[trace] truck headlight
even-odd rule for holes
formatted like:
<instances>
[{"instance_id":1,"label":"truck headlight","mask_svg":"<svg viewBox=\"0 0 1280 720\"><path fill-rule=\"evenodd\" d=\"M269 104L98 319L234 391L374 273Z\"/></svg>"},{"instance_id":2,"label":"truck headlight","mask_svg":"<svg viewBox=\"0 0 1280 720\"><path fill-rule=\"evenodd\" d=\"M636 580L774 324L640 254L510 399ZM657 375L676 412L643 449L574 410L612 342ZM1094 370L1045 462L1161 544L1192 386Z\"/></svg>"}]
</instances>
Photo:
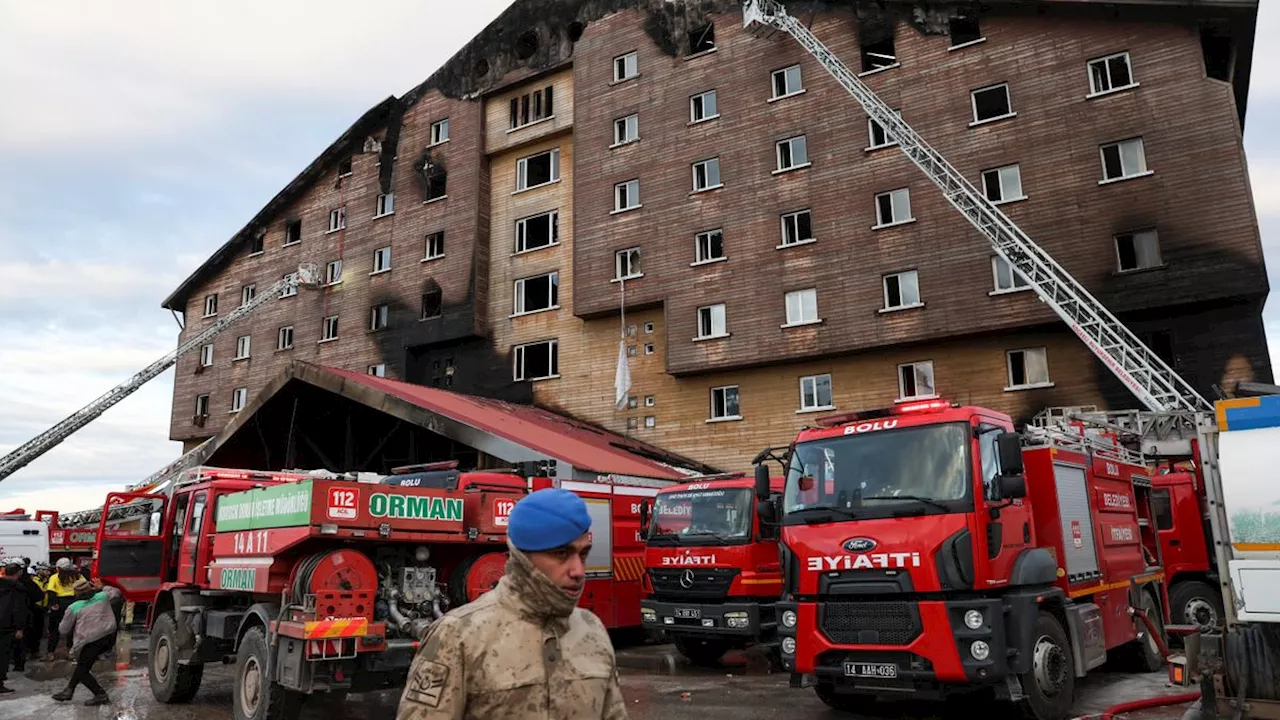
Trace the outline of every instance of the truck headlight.
<instances>
[{"instance_id":1,"label":"truck headlight","mask_svg":"<svg viewBox=\"0 0 1280 720\"><path fill-rule=\"evenodd\" d=\"M792 637L787 637L782 639L781 644L781 649L784 655L792 655L795 653L796 645L796 640Z\"/></svg>"},{"instance_id":2,"label":"truck headlight","mask_svg":"<svg viewBox=\"0 0 1280 720\"><path fill-rule=\"evenodd\" d=\"M984 625L984 618L981 612L977 610L968 610L964 616L964 622L967 627L972 630L978 630Z\"/></svg>"},{"instance_id":3,"label":"truck headlight","mask_svg":"<svg viewBox=\"0 0 1280 720\"><path fill-rule=\"evenodd\" d=\"M978 640L971 643L970 651L973 658L980 661L984 661L989 657L990 649L989 645L985 641Z\"/></svg>"},{"instance_id":4,"label":"truck headlight","mask_svg":"<svg viewBox=\"0 0 1280 720\"><path fill-rule=\"evenodd\" d=\"M784 627L793 628L797 625L798 619L797 614L792 610L786 610L782 613L781 620Z\"/></svg>"},{"instance_id":5,"label":"truck headlight","mask_svg":"<svg viewBox=\"0 0 1280 720\"><path fill-rule=\"evenodd\" d=\"M656 611L649 609L642 609L642 622L656 622L657 618Z\"/></svg>"}]
</instances>

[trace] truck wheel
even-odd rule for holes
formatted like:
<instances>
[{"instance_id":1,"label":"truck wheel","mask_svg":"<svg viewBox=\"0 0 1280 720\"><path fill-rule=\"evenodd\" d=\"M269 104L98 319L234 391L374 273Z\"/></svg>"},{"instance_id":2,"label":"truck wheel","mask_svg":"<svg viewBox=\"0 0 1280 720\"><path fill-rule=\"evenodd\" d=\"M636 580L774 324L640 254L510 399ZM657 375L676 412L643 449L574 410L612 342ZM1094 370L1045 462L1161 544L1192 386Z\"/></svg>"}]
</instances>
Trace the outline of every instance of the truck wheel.
<instances>
[{"instance_id":1,"label":"truck wheel","mask_svg":"<svg viewBox=\"0 0 1280 720\"><path fill-rule=\"evenodd\" d=\"M832 683L819 682L815 687L815 693L822 702L833 709L841 712L850 713L859 712L864 714L871 710L875 702L875 696L852 693L842 693L837 691Z\"/></svg>"},{"instance_id":2,"label":"truck wheel","mask_svg":"<svg viewBox=\"0 0 1280 720\"><path fill-rule=\"evenodd\" d=\"M1023 711L1026 716L1035 720L1066 720L1070 715L1074 697L1075 668L1071 650L1066 634L1058 620L1051 613L1041 610L1038 614L1031 651L1031 669L1020 677L1025 697Z\"/></svg>"},{"instance_id":3,"label":"truck wheel","mask_svg":"<svg viewBox=\"0 0 1280 720\"><path fill-rule=\"evenodd\" d=\"M674 643L678 652L695 665L707 667L716 667L720 659L728 649L728 645L722 641L681 638L675 638Z\"/></svg>"},{"instance_id":4,"label":"truck wheel","mask_svg":"<svg viewBox=\"0 0 1280 720\"><path fill-rule=\"evenodd\" d=\"M287 689L272 681L269 669L269 650L263 627L259 626L248 630L242 640L237 653L233 698L234 720L296 720L301 710L303 694Z\"/></svg>"},{"instance_id":5,"label":"truck wheel","mask_svg":"<svg viewBox=\"0 0 1280 720\"><path fill-rule=\"evenodd\" d=\"M173 612L165 612L156 618L150 633L149 652L149 681L154 698L161 703L186 703L192 700L200 687L204 665L183 665L179 663L178 643L176 637L176 621Z\"/></svg>"},{"instance_id":6,"label":"truck wheel","mask_svg":"<svg viewBox=\"0 0 1280 720\"><path fill-rule=\"evenodd\" d=\"M1193 625L1209 631L1221 624L1224 614L1222 595L1209 584L1198 581L1189 581L1176 584L1170 593L1170 615L1174 624Z\"/></svg>"},{"instance_id":7,"label":"truck wheel","mask_svg":"<svg viewBox=\"0 0 1280 720\"><path fill-rule=\"evenodd\" d=\"M1162 654L1159 647L1141 619L1135 616L1134 621L1138 623L1142 633L1134 651L1138 665L1145 672L1156 672L1165 666L1166 660ZM1164 635L1164 630L1162 614L1155 600L1150 592L1142 591L1141 609L1152 621L1161 635Z\"/></svg>"}]
</instances>

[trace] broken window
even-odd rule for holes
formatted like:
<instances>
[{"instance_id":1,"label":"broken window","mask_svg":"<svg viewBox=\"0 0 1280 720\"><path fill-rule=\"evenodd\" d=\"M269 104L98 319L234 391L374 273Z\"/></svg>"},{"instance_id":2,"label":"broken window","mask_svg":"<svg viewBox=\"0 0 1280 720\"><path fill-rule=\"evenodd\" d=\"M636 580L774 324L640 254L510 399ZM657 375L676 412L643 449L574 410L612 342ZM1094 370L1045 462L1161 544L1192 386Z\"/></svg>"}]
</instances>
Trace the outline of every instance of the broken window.
<instances>
[{"instance_id":1,"label":"broken window","mask_svg":"<svg viewBox=\"0 0 1280 720\"><path fill-rule=\"evenodd\" d=\"M515 346L514 350L514 370L513 377L517 381L545 379L558 376L558 343L555 339Z\"/></svg>"},{"instance_id":2,"label":"broken window","mask_svg":"<svg viewBox=\"0 0 1280 720\"><path fill-rule=\"evenodd\" d=\"M891 139L888 133L882 125L872 118L868 117L869 146L868 149L877 149L892 146L898 143ZM894 110L895 114L901 118L901 110Z\"/></svg>"},{"instance_id":3,"label":"broken window","mask_svg":"<svg viewBox=\"0 0 1280 720\"><path fill-rule=\"evenodd\" d=\"M974 117L974 123L980 123L1013 115L1008 84L1001 84L972 91L971 95Z\"/></svg>"},{"instance_id":4,"label":"broken window","mask_svg":"<svg viewBox=\"0 0 1280 720\"><path fill-rule=\"evenodd\" d=\"M430 260L439 258L444 256L444 244L445 234L443 230L426 235L425 244L424 260Z\"/></svg>"},{"instance_id":5,"label":"broken window","mask_svg":"<svg viewBox=\"0 0 1280 720\"><path fill-rule=\"evenodd\" d=\"M1177 361L1174 351L1174 342L1170 331L1160 330L1138 334L1139 336L1151 351L1172 368L1177 368Z\"/></svg>"},{"instance_id":6,"label":"broken window","mask_svg":"<svg viewBox=\"0 0 1280 720\"><path fill-rule=\"evenodd\" d=\"M1009 263L999 256L993 256L992 261L995 293L1001 293L1012 292L1028 288L1029 283L1022 274L1013 268Z\"/></svg>"},{"instance_id":7,"label":"broken window","mask_svg":"<svg viewBox=\"0 0 1280 720\"><path fill-rule=\"evenodd\" d=\"M615 252L615 279L628 279L637 278L642 276L640 248L630 248Z\"/></svg>"},{"instance_id":8,"label":"broken window","mask_svg":"<svg viewBox=\"0 0 1280 720\"><path fill-rule=\"evenodd\" d=\"M559 180L559 149L557 148L524 158L520 158L517 162L517 190L526 190Z\"/></svg>"},{"instance_id":9,"label":"broken window","mask_svg":"<svg viewBox=\"0 0 1280 720\"><path fill-rule=\"evenodd\" d=\"M809 165L806 136L802 135L782 140L776 143L776 158L777 162L776 173Z\"/></svg>"},{"instance_id":10,"label":"broken window","mask_svg":"<svg viewBox=\"0 0 1280 720\"><path fill-rule=\"evenodd\" d=\"M444 198L447 193L447 171L441 163L428 159L423 167L422 172L425 183L425 202Z\"/></svg>"},{"instance_id":11,"label":"broken window","mask_svg":"<svg viewBox=\"0 0 1280 720\"><path fill-rule=\"evenodd\" d=\"M428 281L428 286L422 295L421 319L427 319L438 317L442 314L442 292L438 285L433 281Z\"/></svg>"},{"instance_id":12,"label":"broken window","mask_svg":"<svg viewBox=\"0 0 1280 720\"><path fill-rule=\"evenodd\" d=\"M918 272L914 270L883 276L884 310L900 309L914 307L921 304L919 291Z\"/></svg>"},{"instance_id":13,"label":"broken window","mask_svg":"<svg viewBox=\"0 0 1280 720\"><path fill-rule=\"evenodd\" d=\"M378 363L380 364L369 365L367 368L367 374L377 377L385 377L386 369L385 363Z\"/></svg>"},{"instance_id":14,"label":"broken window","mask_svg":"<svg viewBox=\"0 0 1280 720\"><path fill-rule=\"evenodd\" d=\"M209 406L210 396L206 394L204 395L199 395L196 397L195 410L195 416L198 418L207 418L209 414Z\"/></svg>"},{"instance_id":15,"label":"broken window","mask_svg":"<svg viewBox=\"0 0 1280 720\"><path fill-rule=\"evenodd\" d=\"M813 240L811 213L808 209L781 215L782 231L782 246L787 246Z\"/></svg>"},{"instance_id":16,"label":"broken window","mask_svg":"<svg viewBox=\"0 0 1280 720\"><path fill-rule=\"evenodd\" d=\"M248 255L256 255L264 252L265 236L261 233L256 233L250 240L248 246Z\"/></svg>"},{"instance_id":17,"label":"broken window","mask_svg":"<svg viewBox=\"0 0 1280 720\"><path fill-rule=\"evenodd\" d=\"M949 25L952 48L957 47L984 40L981 30L979 21L976 16L951 17Z\"/></svg>"},{"instance_id":18,"label":"broken window","mask_svg":"<svg viewBox=\"0 0 1280 720\"><path fill-rule=\"evenodd\" d=\"M289 245L301 242L302 236L302 220L293 220L288 222L285 227L285 234L284 245Z\"/></svg>"},{"instance_id":19,"label":"broken window","mask_svg":"<svg viewBox=\"0 0 1280 720\"><path fill-rule=\"evenodd\" d=\"M515 253L524 252L552 245L558 243L558 211L552 211L543 214L521 219L516 222L516 230Z\"/></svg>"},{"instance_id":20,"label":"broken window","mask_svg":"<svg viewBox=\"0 0 1280 720\"><path fill-rule=\"evenodd\" d=\"M897 61L894 37L895 27L892 23L868 23L860 28L860 38L862 65L863 73L895 66Z\"/></svg>"},{"instance_id":21,"label":"broken window","mask_svg":"<svg viewBox=\"0 0 1280 720\"><path fill-rule=\"evenodd\" d=\"M329 218L329 232L335 232L341 229L345 228L345 207L342 207L331 210Z\"/></svg>"},{"instance_id":22,"label":"broken window","mask_svg":"<svg viewBox=\"0 0 1280 720\"><path fill-rule=\"evenodd\" d=\"M711 420L717 420L740 419L739 393L739 385L711 388Z\"/></svg>"},{"instance_id":23,"label":"broken window","mask_svg":"<svg viewBox=\"0 0 1280 720\"><path fill-rule=\"evenodd\" d=\"M353 171L353 161L351 157L347 157L339 162L338 169L338 177L345 177L351 175Z\"/></svg>"},{"instance_id":24,"label":"broken window","mask_svg":"<svg viewBox=\"0 0 1280 720\"><path fill-rule=\"evenodd\" d=\"M1206 26L1201 28L1200 34L1203 58L1206 75L1213 79L1228 82L1232 81L1234 58L1234 43L1228 31Z\"/></svg>"},{"instance_id":25,"label":"broken window","mask_svg":"<svg viewBox=\"0 0 1280 720\"><path fill-rule=\"evenodd\" d=\"M1094 60L1088 62L1091 94L1101 94L1127 88L1135 84L1133 77L1130 56L1125 52Z\"/></svg>"},{"instance_id":26,"label":"broken window","mask_svg":"<svg viewBox=\"0 0 1280 720\"><path fill-rule=\"evenodd\" d=\"M934 370L932 361L919 361L898 366L899 382L899 400L935 397Z\"/></svg>"},{"instance_id":27,"label":"broken window","mask_svg":"<svg viewBox=\"0 0 1280 720\"><path fill-rule=\"evenodd\" d=\"M720 166L719 158L712 158L693 163L692 167L693 181L693 191L698 192L721 187Z\"/></svg>"},{"instance_id":28,"label":"broken window","mask_svg":"<svg viewBox=\"0 0 1280 720\"><path fill-rule=\"evenodd\" d=\"M695 237L695 263L704 263L724 259L723 238L723 230L717 229L699 233Z\"/></svg>"},{"instance_id":29,"label":"broken window","mask_svg":"<svg viewBox=\"0 0 1280 720\"><path fill-rule=\"evenodd\" d=\"M714 25L710 22L689 32L690 55L694 55L715 49Z\"/></svg>"},{"instance_id":30,"label":"broken window","mask_svg":"<svg viewBox=\"0 0 1280 720\"><path fill-rule=\"evenodd\" d=\"M1162 265L1156 229L1152 229L1116 235L1115 239L1118 263L1118 269L1122 272L1157 267Z\"/></svg>"},{"instance_id":31,"label":"broken window","mask_svg":"<svg viewBox=\"0 0 1280 720\"><path fill-rule=\"evenodd\" d=\"M987 199L994 203L1007 202L1024 198L1020 173L1020 166L1016 164L984 171L982 175L984 191Z\"/></svg>"},{"instance_id":32,"label":"broken window","mask_svg":"<svg viewBox=\"0 0 1280 720\"><path fill-rule=\"evenodd\" d=\"M510 102L510 109L509 128L514 129L553 117L553 86L548 86L541 89L512 98Z\"/></svg>"},{"instance_id":33,"label":"broken window","mask_svg":"<svg viewBox=\"0 0 1280 720\"><path fill-rule=\"evenodd\" d=\"M1135 138L1105 145L1100 148L1104 173L1104 182L1143 175L1148 173L1145 158L1144 146L1141 138Z\"/></svg>"},{"instance_id":34,"label":"broken window","mask_svg":"<svg viewBox=\"0 0 1280 720\"><path fill-rule=\"evenodd\" d=\"M912 220L909 189L904 188L876 195L877 222L880 227L906 222Z\"/></svg>"},{"instance_id":35,"label":"broken window","mask_svg":"<svg viewBox=\"0 0 1280 720\"><path fill-rule=\"evenodd\" d=\"M518 315L551 309L558 306L558 272L552 272L543 275L515 280L513 313Z\"/></svg>"}]
</instances>

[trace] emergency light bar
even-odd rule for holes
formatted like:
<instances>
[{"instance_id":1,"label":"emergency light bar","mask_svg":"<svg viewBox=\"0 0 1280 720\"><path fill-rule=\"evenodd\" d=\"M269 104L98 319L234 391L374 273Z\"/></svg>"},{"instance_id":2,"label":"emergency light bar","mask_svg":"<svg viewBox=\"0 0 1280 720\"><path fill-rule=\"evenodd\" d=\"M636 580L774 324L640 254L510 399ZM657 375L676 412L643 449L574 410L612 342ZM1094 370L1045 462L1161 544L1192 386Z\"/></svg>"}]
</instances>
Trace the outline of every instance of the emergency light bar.
<instances>
[{"instance_id":1,"label":"emergency light bar","mask_svg":"<svg viewBox=\"0 0 1280 720\"><path fill-rule=\"evenodd\" d=\"M959 403L940 399L904 403L889 407L847 413L819 418L816 422L823 427L833 427L848 423L893 416L938 412L951 408L960 407Z\"/></svg>"}]
</instances>

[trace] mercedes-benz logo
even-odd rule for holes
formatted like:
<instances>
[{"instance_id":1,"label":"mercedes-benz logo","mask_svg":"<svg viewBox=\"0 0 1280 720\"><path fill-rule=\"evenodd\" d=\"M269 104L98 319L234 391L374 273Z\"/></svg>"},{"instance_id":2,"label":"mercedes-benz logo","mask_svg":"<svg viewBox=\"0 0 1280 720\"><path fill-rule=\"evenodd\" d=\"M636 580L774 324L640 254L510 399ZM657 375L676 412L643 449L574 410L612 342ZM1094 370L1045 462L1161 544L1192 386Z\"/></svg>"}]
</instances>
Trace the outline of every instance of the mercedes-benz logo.
<instances>
[{"instance_id":1,"label":"mercedes-benz logo","mask_svg":"<svg viewBox=\"0 0 1280 720\"><path fill-rule=\"evenodd\" d=\"M690 569L685 569L681 575L679 582L682 588L688 589L691 588L694 582L694 572Z\"/></svg>"}]
</instances>

